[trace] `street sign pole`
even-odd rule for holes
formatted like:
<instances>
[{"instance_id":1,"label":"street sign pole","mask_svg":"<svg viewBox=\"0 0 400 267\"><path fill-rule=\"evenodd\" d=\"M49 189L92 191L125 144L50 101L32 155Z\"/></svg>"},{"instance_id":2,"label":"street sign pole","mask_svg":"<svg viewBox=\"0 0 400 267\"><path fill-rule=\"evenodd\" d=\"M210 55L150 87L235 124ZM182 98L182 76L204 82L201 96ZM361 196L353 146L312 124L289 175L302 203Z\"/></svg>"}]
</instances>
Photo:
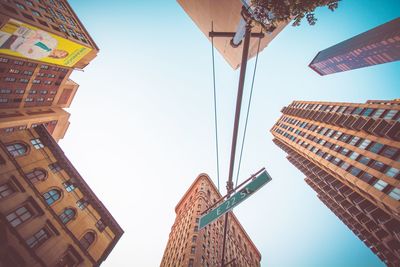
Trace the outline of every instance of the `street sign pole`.
<instances>
[{"instance_id":1,"label":"street sign pole","mask_svg":"<svg viewBox=\"0 0 400 267\"><path fill-rule=\"evenodd\" d=\"M227 185L227 189L229 195L232 192L233 188L233 180L232 182L236 150L237 139L239 123L244 84L247 65L249 49L250 40L251 32L251 27L249 23L246 25L246 29L244 39L242 56L241 63L241 67L239 81L237 99L236 106L234 127L233 132L230 163L229 175ZM225 218L224 231L223 240L222 255L221 266L224 267L225 265L225 257L226 237L228 226L228 213L226 213Z\"/></svg>"}]
</instances>

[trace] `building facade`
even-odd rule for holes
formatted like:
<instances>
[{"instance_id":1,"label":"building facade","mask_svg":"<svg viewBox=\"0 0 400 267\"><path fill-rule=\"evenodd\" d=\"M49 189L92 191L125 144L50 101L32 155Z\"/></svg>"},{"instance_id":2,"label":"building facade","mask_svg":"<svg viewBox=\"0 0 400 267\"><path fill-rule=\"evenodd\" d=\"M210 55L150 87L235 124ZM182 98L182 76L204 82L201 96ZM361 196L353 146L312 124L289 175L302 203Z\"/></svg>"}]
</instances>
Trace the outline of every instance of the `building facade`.
<instances>
[{"instance_id":1,"label":"building facade","mask_svg":"<svg viewBox=\"0 0 400 267\"><path fill-rule=\"evenodd\" d=\"M379 26L319 52L309 65L309 67L321 75L325 75L380 64L400 60L400 17Z\"/></svg>"},{"instance_id":2,"label":"building facade","mask_svg":"<svg viewBox=\"0 0 400 267\"><path fill-rule=\"evenodd\" d=\"M0 132L7 133L27 128L40 124L45 124L56 140L62 139L69 125L65 111L63 117L55 118L56 114L63 113L62 109L70 106L79 86L73 81L69 77L74 69L83 69L100 51L66 0L50 0L26 1L0 0ZM41 116L30 116L35 115L41 114Z\"/></svg>"},{"instance_id":3,"label":"building facade","mask_svg":"<svg viewBox=\"0 0 400 267\"><path fill-rule=\"evenodd\" d=\"M294 101L289 106L282 109L283 114L271 130L274 143L288 154L287 159L295 166L304 173L306 183L314 189L323 203L335 213L379 258L389 266L400 266L400 98L390 101L370 100L363 104L353 103Z\"/></svg>"},{"instance_id":4,"label":"building facade","mask_svg":"<svg viewBox=\"0 0 400 267\"><path fill-rule=\"evenodd\" d=\"M37 127L0 135L0 266L99 266L107 257L122 235L123 231L116 221L86 183L42 124Z\"/></svg>"},{"instance_id":5,"label":"building facade","mask_svg":"<svg viewBox=\"0 0 400 267\"><path fill-rule=\"evenodd\" d=\"M169 235L169 239L161 262L161 267L178 266L186 266L190 267L201 266L221 266L224 225L224 216L205 227L199 230L198 224L201 213L222 197L208 175L204 174L200 174L187 191L179 202L175 209L176 214L176 218ZM238 266L242 267L251 266L260 267L261 255L254 244L249 237L234 214L230 211L228 222L227 242L225 253L225 260L226 266Z\"/></svg>"}]
</instances>

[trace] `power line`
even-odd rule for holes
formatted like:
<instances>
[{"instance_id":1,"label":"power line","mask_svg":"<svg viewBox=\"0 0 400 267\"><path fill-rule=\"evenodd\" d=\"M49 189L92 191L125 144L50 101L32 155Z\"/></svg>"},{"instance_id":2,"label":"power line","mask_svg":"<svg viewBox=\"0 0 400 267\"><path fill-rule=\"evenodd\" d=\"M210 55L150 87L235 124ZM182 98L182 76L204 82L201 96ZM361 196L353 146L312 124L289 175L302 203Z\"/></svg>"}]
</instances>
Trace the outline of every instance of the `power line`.
<instances>
[{"instance_id":1,"label":"power line","mask_svg":"<svg viewBox=\"0 0 400 267\"><path fill-rule=\"evenodd\" d=\"M218 131L217 112L217 103L216 88L215 69L215 65L214 48L213 37L211 37L212 53L212 59L213 79L213 83L214 103L214 118L215 130L216 148L217 168L217 181L218 191L220 190L219 173L219 154L218 135ZM213 30L213 21L212 23L212 32Z\"/></svg>"},{"instance_id":2,"label":"power line","mask_svg":"<svg viewBox=\"0 0 400 267\"><path fill-rule=\"evenodd\" d=\"M238 166L236 181L235 186L236 187L238 183L238 180L240 172L241 163L242 159L243 151L246 135L248 122L249 114L251 103L253 91L254 84L257 66L259 53L261 38L259 38L255 63L255 67L254 68L252 81L249 99L246 117L244 131L242 141L241 149Z\"/></svg>"}]
</instances>

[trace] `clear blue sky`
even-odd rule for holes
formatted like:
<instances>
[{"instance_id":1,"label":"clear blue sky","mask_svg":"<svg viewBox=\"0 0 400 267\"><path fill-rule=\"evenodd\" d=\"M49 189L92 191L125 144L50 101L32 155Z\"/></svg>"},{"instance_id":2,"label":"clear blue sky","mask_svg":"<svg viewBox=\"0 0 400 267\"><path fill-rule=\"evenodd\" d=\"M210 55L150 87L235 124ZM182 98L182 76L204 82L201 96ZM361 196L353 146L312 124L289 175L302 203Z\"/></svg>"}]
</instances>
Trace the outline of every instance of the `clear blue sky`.
<instances>
[{"instance_id":1,"label":"clear blue sky","mask_svg":"<svg viewBox=\"0 0 400 267\"><path fill-rule=\"evenodd\" d=\"M72 115L70 128L60 144L73 163L124 229L125 233L103 266L159 266L175 216L174 207L198 174L205 171L216 181L215 145L214 139L211 56L210 43L175 1L133 1L69 0L72 6L100 48L99 56L83 72L77 72L71 77L81 85L69 111ZM369 99L391 99L400 97L400 62L392 63L321 77L307 67L317 52L339 42L399 16L400 4L399 0L343 0L335 13L323 8L317 12L317 26L287 27L260 55L241 173L241 181L265 165L273 178L272 182L236 208L235 213L262 254L262 266L291 267L384 266L377 257L327 208L320 202L315 193L304 181L304 175L287 161L285 153L274 145L269 130L279 117L281 108L294 100L314 100L364 102ZM218 54L216 58L221 155L221 177L225 181L227 176L237 85L239 72L231 69ZM249 64L244 104L247 100L254 59Z\"/></svg>"}]
</instances>

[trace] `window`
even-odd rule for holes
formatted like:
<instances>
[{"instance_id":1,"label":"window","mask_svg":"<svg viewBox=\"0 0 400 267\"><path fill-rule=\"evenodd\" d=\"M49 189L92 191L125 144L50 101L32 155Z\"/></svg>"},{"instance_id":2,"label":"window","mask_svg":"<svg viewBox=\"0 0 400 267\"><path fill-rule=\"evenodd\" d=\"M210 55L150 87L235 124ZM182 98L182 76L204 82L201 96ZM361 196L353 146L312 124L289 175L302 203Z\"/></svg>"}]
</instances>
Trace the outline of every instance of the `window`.
<instances>
[{"instance_id":1,"label":"window","mask_svg":"<svg viewBox=\"0 0 400 267\"><path fill-rule=\"evenodd\" d=\"M375 161L371 164L371 168L372 168L379 171L383 170L386 166L385 164L379 161Z\"/></svg>"},{"instance_id":2,"label":"window","mask_svg":"<svg viewBox=\"0 0 400 267\"><path fill-rule=\"evenodd\" d=\"M342 150L340 152L341 154L346 155L350 152L347 148L342 148Z\"/></svg>"},{"instance_id":3,"label":"window","mask_svg":"<svg viewBox=\"0 0 400 267\"><path fill-rule=\"evenodd\" d=\"M103 232L105 230L106 226L106 224L101 220L103 219L99 219L96 223L95 225L97 229L101 232Z\"/></svg>"},{"instance_id":4,"label":"window","mask_svg":"<svg viewBox=\"0 0 400 267\"><path fill-rule=\"evenodd\" d=\"M56 189L52 189L47 192L44 193L43 196L46 202L49 206L53 204L58 200L59 200L61 196L61 192L60 191Z\"/></svg>"},{"instance_id":5,"label":"window","mask_svg":"<svg viewBox=\"0 0 400 267\"><path fill-rule=\"evenodd\" d=\"M24 5L17 3L16 4L16 5L19 9L24 10L26 9Z\"/></svg>"},{"instance_id":6,"label":"window","mask_svg":"<svg viewBox=\"0 0 400 267\"><path fill-rule=\"evenodd\" d=\"M10 68L9 71L9 73L14 73L17 74L21 72L19 71L21 70L17 69Z\"/></svg>"},{"instance_id":7,"label":"window","mask_svg":"<svg viewBox=\"0 0 400 267\"><path fill-rule=\"evenodd\" d=\"M392 158L397 154L398 150L399 149L393 148L395 147L386 146L383 150L381 154L382 155L389 158Z\"/></svg>"},{"instance_id":8,"label":"window","mask_svg":"<svg viewBox=\"0 0 400 267\"><path fill-rule=\"evenodd\" d=\"M34 10L32 10L32 14L38 17L41 17L40 13Z\"/></svg>"},{"instance_id":9,"label":"window","mask_svg":"<svg viewBox=\"0 0 400 267\"><path fill-rule=\"evenodd\" d=\"M397 113L399 111L395 110L390 110L385 114L384 119L393 119L393 118Z\"/></svg>"},{"instance_id":10,"label":"window","mask_svg":"<svg viewBox=\"0 0 400 267\"><path fill-rule=\"evenodd\" d=\"M365 149L367 146L368 148L368 146L371 142L370 140L366 139L365 140L361 142L358 146L360 149Z\"/></svg>"},{"instance_id":11,"label":"window","mask_svg":"<svg viewBox=\"0 0 400 267\"><path fill-rule=\"evenodd\" d=\"M48 166L50 170L54 173L56 173L62 170L62 169L59 165L58 163L53 163Z\"/></svg>"},{"instance_id":12,"label":"window","mask_svg":"<svg viewBox=\"0 0 400 267\"><path fill-rule=\"evenodd\" d=\"M192 242L195 243L197 241L197 237L195 234L192 238Z\"/></svg>"},{"instance_id":13,"label":"window","mask_svg":"<svg viewBox=\"0 0 400 267\"><path fill-rule=\"evenodd\" d=\"M400 170L396 168L392 167L388 169L385 174L390 177L397 178L400 172Z\"/></svg>"},{"instance_id":14,"label":"window","mask_svg":"<svg viewBox=\"0 0 400 267\"><path fill-rule=\"evenodd\" d=\"M67 190L67 192L71 192L75 190L76 186L70 181L67 181L63 183L65 190Z\"/></svg>"},{"instance_id":15,"label":"window","mask_svg":"<svg viewBox=\"0 0 400 267\"><path fill-rule=\"evenodd\" d=\"M70 245L68 249L65 253L58 261L55 265L55 267L66 267L66 266L70 267L74 266L74 267L79 265L79 263L83 261L83 260L77 251L71 246Z\"/></svg>"},{"instance_id":16,"label":"window","mask_svg":"<svg viewBox=\"0 0 400 267\"><path fill-rule=\"evenodd\" d=\"M341 160L339 158L333 157L331 158L334 160L331 160L333 164L338 165L340 164Z\"/></svg>"},{"instance_id":17,"label":"window","mask_svg":"<svg viewBox=\"0 0 400 267\"><path fill-rule=\"evenodd\" d=\"M194 259L189 259L189 262L188 267L194 267Z\"/></svg>"},{"instance_id":18,"label":"window","mask_svg":"<svg viewBox=\"0 0 400 267\"><path fill-rule=\"evenodd\" d=\"M12 195L15 191L16 192L13 186L8 182L7 183L1 184L0 187L0 200L7 197L8 196Z\"/></svg>"},{"instance_id":19,"label":"window","mask_svg":"<svg viewBox=\"0 0 400 267\"><path fill-rule=\"evenodd\" d=\"M67 224L70 220L74 218L76 213L73 209L69 208L66 208L59 216L59 217L63 224Z\"/></svg>"},{"instance_id":20,"label":"window","mask_svg":"<svg viewBox=\"0 0 400 267\"><path fill-rule=\"evenodd\" d=\"M371 184L371 181L375 180L375 177L368 173L364 172L360 177L360 179L367 183Z\"/></svg>"},{"instance_id":21,"label":"window","mask_svg":"<svg viewBox=\"0 0 400 267\"><path fill-rule=\"evenodd\" d=\"M345 162L343 162L343 163L340 167L344 170L345 170L351 165Z\"/></svg>"},{"instance_id":22,"label":"window","mask_svg":"<svg viewBox=\"0 0 400 267\"><path fill-rule=\"evenodd\" d=\"M198 227L197 224L194 228L194 232L198 232Z\"/></svg>"},{"instance_id":23,"label":"window","mask_svg":"<svg viewBox=\"0 0 400 267\"><path fill-rule=\"evenodd\" d=\"M362 112L363 108L359 107L355 109L352 113L354 115L358 115Z\"/></svg>"},{"instance_id":24,"label":"window","mask_svg":"<svg viewBox=\"0 0 400 267\"><path fill-rule=\"evenodd\" d=\"M362 156L357 160L360 162L366 165L371 161L371 159L367 157L363 156Z\"/></svg>"},{"instance_id":25,"label":"window","mask_svg":"<svg viewBox=\"0 0 400 267\"><path fill-rule=\"evenodd\" d=\"M352 175L357 176L360 174L361 170L353 166L353 167L350 168L349 171Z\"/></svg>"},{"instance_id":26,"label":"window","mask_svg":"<svg viewBox=\"0 0 400 267\"><path fill-rule=\"evenodd\" d=\"M191 254L195 254L195 246L192 246L191 249Z\"/></svg>"},{"instance_id":27,"label":"window","mask_svg":"<svg viewBox=\"0 0 400 267\"><path fill-rule=\"evenodd\" d=\"M351 159L356 160L358 158L359 154L360 153L355 152L352 152L350 156L348 157Z\"/></svg>"},{"instance_id":28,"label":"window","mask_svg":"<svg viewBox=\"0 0 400 267\"><path fill-rule=\"evenodd\" d=\"M76 202L76 203L79 209L83 210L84 209L87 207L89 203L88 204L87 200L83 199L81 199Z\"/></svg>"},{"instance_id":29,"label":"window","mask_svg":"<svg viewBox=\"0 0 400 267\"><path fill-rule=\"evenodd\" d=\"M352 136L348 134L343 134L338 140L342 141L343 142L347 142Z\"/></svg>"},{"instance_id":30,"label":"window","mask_svg":"<svg viewBox=\"0 0 400 267\"><path fill-rule=\"evenodd\" d=\"M383 109L380 109L376 110L376 111L373 115L372 117L374 118L378 118L383 114L385 110Z\"/></svg>"},{"instance_id":31,"label":"window","mask_svg":"<svg viewBox=\"0 0 400 267\"><path fill-rule=\"evenodd\" d=\"M95 240L95 233L93 231L89 231L84 234L85 235L81 238L80 242L82 246L83 246L86 251Z\"/></svg>"},{"instance_id":32,"label":"window","mask_svg":"<svg viewBox=\"0 0 400 267\"><path fill-rule=\"evenodd\" d=\"M370 116L370 114L375 110L371 108L366 108L368 109L365 109L363 113L360 115L365 116Z\"/></svg>"},{"instance_id":33,"label":"window","mask_svg":"<svg viewBox=\"0 0 400 267\"><path fill-rule=\"evenodd\" d=\"M370 151L375 153L379 153L379 151L383 148L383 144L377 143L378 142L373 142L371 146L367 149Z\"/></svg>"},{"instance_id":34,"label":"window","mask_svg":"<svg viewBox=\"0 0 400 267\"><path fill-rule=\"evenodd\" d=\"M31 143L35 149L40 149L44 147L45 146L41 143L40 139L33 139L32 138Z\"/></svg>"},{"instance_id":35,"label":"window","mask_svg":"<svg viewBox=\"0 0 400 267\"><path fill-rule=\"evenodd\" d=\"M389 184L381 180L378 180L374 185L374 187L380 191L381 191Z\"/></svg>"},{"instance_id":36,"label":"window","mask_svg":"<svg viewBox=\"0 0 400 267\"><path fill-rule=\"evenodd\" d=\"M387 194L390 196L394 199L396 200L400 200L400 189L398 188L394 188Z\"/></svg>"},{"instance_id":37,"label":"window","mask_svg":"<svg viewBox=\"0 0 400 267\"><path fill-rule=\"evenodd\" d=\"M14 143L6 146L9 153L14 157L25 155L27 152L28 151L27 146L21 143Z\"/></svg>"},{"instance_id":38,"label":"window","mask_svg":"<svg viewBox=\"0 0 400 267\"><path fill-rule=\"evenodd\" d=\"M338 131L332 136L332 138L337 140L342 134L342 132Z\"/></svg>"},{"instance_id":39,"label":"window","mask_svg":"<svg viewBox=\"0 0 400 267\"><path fill-rule=\"evenodd\" d=\"M6 217L7 221L11 224L12 227L16 227L26 221L30 219L33 215L26 205L21 207L20 207L15 210L7 215Z\"/></svg>"},{"instance_id":40,"label":"window","mask_svg":"<svg viewBox=\"0 0 400 267\"><path fill-rule=\"evenodd\" d=\"M31 248L37 248L47 240L49 239L51 235L50 235L49 231L45 228L43 228L41 229L26 240L26 244Z\"/></svg>"},{"instance_id":41,"label":"window","mask_svg":"<svg viewBox=\"0 0 400 267\"><path fill-rule=\"evenodd\" d=\"M8 99L6 98L0 98L0 103L8 103Z\"/></svg>"},{"instance_id":42,"label":"window","mask_svg":"<svg viewBox=\"0 0 400 267\"><path fill-rule=\"evenodd\" d=\"M27 179L31 181L33 183L40 182L38 181L43 181L47 178L47 174L44 170L40 169L34 169L34 170L26 174Z\"/></svg>"},{"instance_id":43,"label":"window","mask_svg":"<svg viewBox=\"0 0 400 267\"><path fill-rule=\"evenodd\" d=\"M360 139L359 137L355 136L354 136L349 143L351 145L355 146L358 142Z\"/></svg>"},{"instance_id":44,"label":"window","mask_svg":"<svg viewBox=\"0 0 400 267\"><path fill-rule=\"evenodd\" d=\"M10 94L11 93L11 89L0 89L0 94Z\"/></svg>"}]
</instances>

